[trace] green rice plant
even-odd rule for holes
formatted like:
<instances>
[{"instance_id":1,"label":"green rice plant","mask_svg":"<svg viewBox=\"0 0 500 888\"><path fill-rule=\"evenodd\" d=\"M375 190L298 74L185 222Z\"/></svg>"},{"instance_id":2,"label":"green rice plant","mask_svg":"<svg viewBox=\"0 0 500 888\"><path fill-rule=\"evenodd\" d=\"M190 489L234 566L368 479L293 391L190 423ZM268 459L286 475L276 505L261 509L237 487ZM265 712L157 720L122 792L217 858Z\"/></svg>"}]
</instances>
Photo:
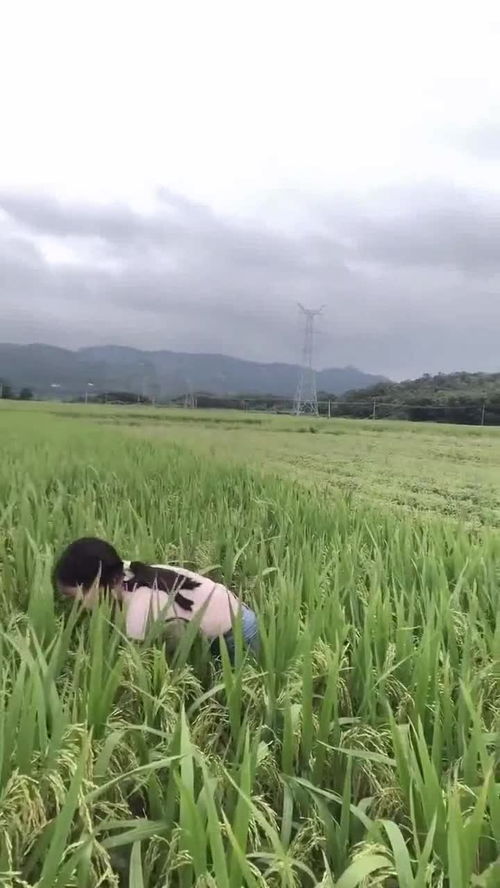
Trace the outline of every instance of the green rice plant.
<instances>
[{"instance_id":1,"label":"green rice plant","mask_svg":"<svg viewBox=\"0 0 500 888\"><path fill-rule=\"evenodd\" d=\"M0 880L13 885L62 886L128 885L141 888L328 886L335 888L456 888L497 886L500 849L500 798L498 790L500 691L500 539L486 527L466 527L439 516L370 505L369 496L356 497L317 478L294 480L276 472L275 443L282 421L266 422L249 433L263 460L257 469L237 428L230 434L235 458L226 458L217 424L173 422L169 430L153 436L116 411L34 407L0 413ZM236 663L231 665L223 644L220 663L213 661L193 624L173 652L166 650L161 628L153 625L144 643L129 642L112 603L103 600L91 615L58 600L51 583L52 559L70 539L90 532L111 539L125 556L192 565L229 584L257 611L262 637L258 663L244 655L238 622ZM297 464L325 452L324 435L305 436L286 434Z\"/></svg>"}]
</instances>

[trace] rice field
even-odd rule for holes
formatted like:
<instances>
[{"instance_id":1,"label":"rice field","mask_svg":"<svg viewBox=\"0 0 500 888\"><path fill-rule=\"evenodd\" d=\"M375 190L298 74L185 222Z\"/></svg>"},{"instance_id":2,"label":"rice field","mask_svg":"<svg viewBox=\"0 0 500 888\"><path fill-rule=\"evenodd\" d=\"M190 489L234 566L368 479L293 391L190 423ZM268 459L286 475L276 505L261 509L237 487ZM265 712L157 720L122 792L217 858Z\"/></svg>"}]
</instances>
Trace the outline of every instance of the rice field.
<instances>
[{"instance_id":1,"label":"rice field","mask_svg":"<svg viewBox=\"0 0 500 888\"><path fill-rule=\"evenodd\" d=\"M126 886L133 888L285 888L313 886L325 888L497 888L500 883L500 639L499 436L493 431L360 423L302 423L292 419L225 416L38 406L12 410L2 405L0 416L0 885L44 888ZM235 666L214 664L201 640L191 637L170 657L157 638L143 644L128 642L105 601L90 617L56 600L50 580L54 554L72 538L90 533L110 538L123 554L193 566L232 586L258 612L263 646L258 664L244 658L239 649ZM351 464L356 484L345 476Z\"/></svg>"}]
</instances>

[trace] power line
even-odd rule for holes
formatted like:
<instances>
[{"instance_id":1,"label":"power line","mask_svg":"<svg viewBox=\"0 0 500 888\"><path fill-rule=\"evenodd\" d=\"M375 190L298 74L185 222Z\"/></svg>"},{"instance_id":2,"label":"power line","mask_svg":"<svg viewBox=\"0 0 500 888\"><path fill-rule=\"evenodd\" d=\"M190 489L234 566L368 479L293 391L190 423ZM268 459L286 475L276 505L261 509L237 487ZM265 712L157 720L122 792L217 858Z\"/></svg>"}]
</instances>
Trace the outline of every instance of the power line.
<instances>
[{"instance_id":1,"label":"power line","mask_svg":"<svg viewBox=\"0 0 500 888\"><path fill-rule=\"evenodd\" d=\"M276 405L288 405L295 407L295 399L289 396L269 395L242 395L238 396L200 392L196 393L191 390L188 396L183 395L182 404L186 404L186 396L190 402L192 398L194 402L188 405L194 407L198 406L198 400L205 401L223 401L227 403L232 403L241 409L242 405L256 403L272 403ZM468 410L475 408L480 411L487 410L488 406L496 408L496 404L486 401L472 401L466 404L451 404L446 402L433 404L417 403L409 401L383 401L375 398L376 402L377 417L380 408L418 409L427 410ZM332 397L331 399L322 398L317 400L318 407L322 406L326 407L330 404L332 415L336 407L347 406L351 408L362 407L368 408L371 416L373 409L374 399L352 400ZM173 400L164 402L163 406L179 406L178 402Z\"/></svg>"},{"instance_id":2,"label":"power line","mask_svg":"<svg viewBox=\"0 0 500 888\"><path fill-rule=\"evenodd\" d=\"M294 405L294 414L299 415L319 415L316 383L316 374L313 364L314 336L314 320L322 313L324 306L317 309L307 309L299 303L298 307L304 318L304 332L301 367Z\"/></svg>"}]
</instances>

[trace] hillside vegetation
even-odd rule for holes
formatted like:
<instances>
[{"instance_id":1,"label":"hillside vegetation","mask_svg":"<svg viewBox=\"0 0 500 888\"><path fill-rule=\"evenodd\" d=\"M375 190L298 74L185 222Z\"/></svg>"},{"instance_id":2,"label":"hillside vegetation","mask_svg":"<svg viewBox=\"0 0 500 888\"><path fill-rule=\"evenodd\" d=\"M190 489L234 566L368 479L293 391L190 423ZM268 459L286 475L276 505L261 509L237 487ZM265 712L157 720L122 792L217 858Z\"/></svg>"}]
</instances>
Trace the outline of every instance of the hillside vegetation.
<instances>
[{"instance_id":1,"label":"hillside vegetation","mask_svg":"<svg viewBox=\"0 0 500 888\"><path fill-rule=\"evenodd\" d=\"M374 415L378 418L390 418L426 421L474 424L500 424L500 373L491 374L458 372L450 374L425 375L418 379L405 381L400 383L382 382L365 389L352 391L338 399L333 399L335 409L340 416L366 417Z\"/></svg>"}]
</instances>

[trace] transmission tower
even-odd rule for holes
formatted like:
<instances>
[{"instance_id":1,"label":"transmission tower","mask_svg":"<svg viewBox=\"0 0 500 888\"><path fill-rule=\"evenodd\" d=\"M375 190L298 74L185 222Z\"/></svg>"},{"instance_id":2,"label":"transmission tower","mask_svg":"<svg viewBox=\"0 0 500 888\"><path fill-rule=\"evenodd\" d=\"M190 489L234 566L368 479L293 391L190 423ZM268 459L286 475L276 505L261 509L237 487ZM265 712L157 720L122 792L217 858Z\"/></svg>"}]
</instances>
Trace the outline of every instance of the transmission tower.
<instances>
[{"instance_id":1,"label":"transmission tower","mask_svg":"<svg viewBox=\"0 0 500 888\"><path fill-rule=\"evenodd\" d=\"M316 384L316 373L313 367L314 333L314 320L322 313L324 306L317 309L307 309L299 303L299 308L304 318L304 333L301 368L294 405L294 414L299 415L318 415L318 406Z\"/></svg>"}]
</instances>

